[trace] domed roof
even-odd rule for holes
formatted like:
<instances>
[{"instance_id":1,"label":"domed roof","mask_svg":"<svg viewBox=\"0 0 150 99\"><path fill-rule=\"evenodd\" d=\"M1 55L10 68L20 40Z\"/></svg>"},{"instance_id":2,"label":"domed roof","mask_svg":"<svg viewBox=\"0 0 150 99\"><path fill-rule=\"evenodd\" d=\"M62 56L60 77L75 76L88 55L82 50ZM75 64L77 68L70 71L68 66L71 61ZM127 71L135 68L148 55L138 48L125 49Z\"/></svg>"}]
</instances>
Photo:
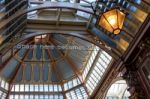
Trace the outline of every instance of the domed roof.
<instances>
[{"instance_id":1,"label":"domed roof","mask_svg":"<svg viewBox=\"0 0 150 99\"><path fill-rule=\"evenodd\" d=\"M85 66L86 60L89 55L90 51L87 46L91 46L93 45L89 43L80 39L74 37L70 37L58 34L54 34L52 35L46 35L44 36L42 35L34 37L20 43L13 47L14 54L11 58L7 63L5 67L1 72L1 76L5 78L8 82L12 79L16 72L16 69L19 68L18 72L15 78L14 82L18 83L25 82L36 82L34 83L42 82L61 83L77 77L82 74L83 69ZM11 50L10 49L5 56L9 56Z\"/></svg>"}]
</instances>

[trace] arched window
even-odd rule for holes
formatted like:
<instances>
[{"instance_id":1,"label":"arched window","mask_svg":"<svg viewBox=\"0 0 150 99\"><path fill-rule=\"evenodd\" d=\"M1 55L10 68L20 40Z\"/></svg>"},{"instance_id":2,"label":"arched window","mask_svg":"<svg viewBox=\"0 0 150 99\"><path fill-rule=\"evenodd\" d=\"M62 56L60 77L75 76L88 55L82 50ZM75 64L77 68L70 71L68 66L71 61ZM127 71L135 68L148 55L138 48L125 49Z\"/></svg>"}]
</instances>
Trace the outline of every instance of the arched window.
<instances>
[{"instance_id":1,"label":"arched window","mask_svg":"<svg viewBox=\"0 0 150 99\"><path fill-rule=\"evenodd\" d=\"M130 96L129 92L127 90L128 87L125 80L119 80L117 81L111 85L106 94L105 99L130 99L128 97Z\"/></svg>"}]
</instances>

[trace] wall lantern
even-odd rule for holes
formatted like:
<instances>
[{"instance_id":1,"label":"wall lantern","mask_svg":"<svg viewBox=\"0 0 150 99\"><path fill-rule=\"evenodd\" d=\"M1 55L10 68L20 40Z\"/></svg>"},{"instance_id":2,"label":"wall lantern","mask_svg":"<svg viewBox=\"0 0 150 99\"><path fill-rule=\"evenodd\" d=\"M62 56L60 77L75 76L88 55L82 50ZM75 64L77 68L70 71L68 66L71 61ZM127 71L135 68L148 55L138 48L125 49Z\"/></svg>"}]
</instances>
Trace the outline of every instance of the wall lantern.
<instances>
[{"instance_id":1,"label":"wall lantern","mask_svg":"<svg viewBox=\"0 0 150 99\"><path fill-rule=\"evenodd\" d=\"M97 24L105 29L110 32L116 35L120 33L121 29L122 29L125 17L125 14L118 9L114 9L103 13L100 17Z\"/></svg>"}]
</instances>

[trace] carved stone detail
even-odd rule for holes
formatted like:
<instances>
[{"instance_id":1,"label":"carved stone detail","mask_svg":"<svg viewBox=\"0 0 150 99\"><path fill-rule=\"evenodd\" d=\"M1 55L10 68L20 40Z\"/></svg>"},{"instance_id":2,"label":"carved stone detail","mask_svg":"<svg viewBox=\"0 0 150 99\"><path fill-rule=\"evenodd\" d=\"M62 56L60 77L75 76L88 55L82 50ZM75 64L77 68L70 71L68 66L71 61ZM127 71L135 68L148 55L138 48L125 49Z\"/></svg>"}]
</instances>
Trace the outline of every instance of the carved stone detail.
<instances>
[{"instance_id":1,"label":"carved stone detail","mask_svg":"<svg viewBox=\"0 0 150 99\"><path fill-rule=\"evenodd\" d=\"M128 98L133 99L146 99L146 96L143 88L142 87L138 78L138 75L136 71L131 71L127 70L127 71L124 75L123 77L126 81L128 85L129 88L128 89L129 93L130 91L131 96Z\"/></svg>"},{"instance_id":2,"label":"carved stone detail","mask_svg":"<svg viewBox=\"0 0 150 99\"><path fill-rule=\"evenodd\" d=\"M134 61L135 66L139 67L140 65L138 64L142 63L143 59L148 56L150 56L150 38L148 39L147 39L140 44L139 47L141 51L138 57L135 62Z\"/></svg>"},{"instance_id":3,"label":"carved stone detail","mask_svg":"<svg viewBox=\"0 0 150 99\"><path fill-rule=\"evenodd\" d=\"M113 69L111 73L110 73L108 78L110 78L106 80L104 84L102 84L102 86L98 93L99 94L97 94L95 99L103 99L104 97L104 95L106 91L108 88L108 87L111 83L117 76L119 73L118 71Z\"/></svg>"},{"instance_id":4,"label":"carved stone detail","mask_svg":"<svg viewBox=\"0 0 150 99\"><path fill-rule=\"evenodd\" d=\"M137 69L140 69L142 63L147 56L150 56L150 38L148 38L145 40L140 44L139 43L138 49L139 47L139 54L137 58L135 59L133 63L125 66L127 70L124 74L123 77L126 81L129 87L128 90L130 92L131 96L128 98L133 99L148 99L146 93L144 92L146 92L142 86L142 82L140 80L141 78L139 76L137 71L139 70Z\"/></svg>"}]
</instances>

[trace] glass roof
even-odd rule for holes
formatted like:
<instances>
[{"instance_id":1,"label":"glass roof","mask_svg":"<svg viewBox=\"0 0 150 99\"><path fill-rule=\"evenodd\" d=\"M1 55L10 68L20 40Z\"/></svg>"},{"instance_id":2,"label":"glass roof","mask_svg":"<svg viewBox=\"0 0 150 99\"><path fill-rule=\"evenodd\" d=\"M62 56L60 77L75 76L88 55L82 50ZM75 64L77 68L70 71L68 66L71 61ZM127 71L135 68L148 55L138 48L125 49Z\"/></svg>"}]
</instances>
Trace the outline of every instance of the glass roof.
<instances>
[{"instance_id":1,"label":"glass roof","mask_svg":"<svg viewBox=\"0 0 150 99\"><path fill-rule=\"evenodd\" d=\"M99 38L106 43L107 48L107 41L111 40L114 43L118 45L112 50L119 55L121 55L125 52L129 45L132 41L137 32L146 19L149 11L144 8L137 7L143 2L140 0L133 0L134 5L127 0L116 0L118 4L121 4L123 9L128 12L124 23L123 30L120 35L114 37L109 33L100 27L98 33L94 31L95 29L96 18L92 15L88 13L77 10L65 9L40 9L27 13L27 20L22 22L26 23L23 33L20 35L27 36L33 33L44 33L39 35L33 36L21 42L9 49L9 42L4 46L0 47L0 50L8 50L2 57L2 63L4 63L4 67L0 73L0 96L4 99L9 91L10 93L9 99L88 99L96 89L100 85L102 80L107 73L107 71L111 65L114 61L111 55L106 52L97 46L80 38L74 36L62 35L64 33L77 34L81 34L90 38L89 34L85 34L85 31L91 32L95 33L96 37L101 37L100 33L102 32L106 34L112 38L105 40L107 39ZM48 2L64 2L77 3L81 6L87 8L85 9L91 10L91 3L97 0L28 0L28 9L36 7ZM124 81L118 81L110 87L106 98L112 96L119 96L123 89L125 98L130 95L126 90L127 86ZM101 0L103 3L98 5L100 11L104 12L111 8L115 5L108 0L108 2L104 4L105 0ZM7 36L7 30L2 33L5 36ZM16 42L18 40L16 38L21 36L16 35L15 37ZM0 4L4 4L5 0L2 0ZM4 7L0 13L5 11L5 7ZM97 42L95 38L93 42ZM19 23L12 23L16 25ZM10 26L11 29L15 27ZM101 43L100 41L97 43ZM20 18L17 19L21 20Z\"/></svg>"},{"instance_id":2,"label":"glass roof","mask_svg":"<svg viewBox=\"0 0 150 99\"><path fill-rule=\"evenodd\" d=\"M88 88L88 92L91 94L94 90L94 89L98 84L104 73L110 63L112 58L105 52L96 46L92 44L77 38L72 38L72 39L68 36L59 35L53 34L53 38L47 42L46 40L51 36L47 35L36 36L31 39L29 43L25 43L29 41L28 40L24 41L13 47L13 51L14 55L11 59L9 59L10 55L9 55L11 50L6 53L3 59L3 61L9 60L5 67L1 72L1 86L5 91L9 90L8 84L7 82L13 81L13 86L11 90L11 92L10 99L14 99L12 98L15 97L15 99L19 99L22 97L29 97L28 95L32 93L33 92L37 92L37 96L36 94L32 95L35 97L46 97L41 94L41 96L38 95L38 92L50 92L52 94L47 94L46 98L47 97L55 97L54 99L58 99L56 97L59 97L59 99L63 99L64 95L63 96L62 92L65 92L65 97L66 95L67 99L72 99L73 97L86 99L88 98L87 89L86 90L83 84L83 81L86 81L86 85L84 85ZM69 49L69 48L73 47L77 48L77 46L79 47L81 46L85 48L87 49ZM96 65L92 65L97 58L95 57L99 57L97 62ZM15 77L14 79L15 72L18 67L20 67ZM27 94L21 96L20 92L23 92ZM75 67L78 72L82 73L80 74L76 74ZM58 46L65 47L64 49L58 48ZM95 77L93 79L93 75L94 76L98 77L95 80ZM54 42L50 41L53 39ZM39 40L35 40L35 38L37 39ZM91 88L91 86L95 86ZM70 42L71 39L72 42ZM54 45L57 44L57 46ZM68 49L67 48L68 45Z\"/></svg>"},{"instance_id":3,"label":"glass roof","mask_svg":"<svg viewBox=\"0 0 150 99\"><path fill-rule=\"evenodd\" d=\"M109 98L117 99L121 97L123 98L121 99L129 99L128 96L129 98L130 94L127 90L128 87L127 86L126 81L122 80L118 80L120 81L117 81L110 86L112 87L109 88L107 93L106 94L105 99L111 99Z\"/></svg>"},{"instance_id":4,"label":"glass roof","mask_svg":"<svg viewBox=\"0 0 150 99\"><path fill-rule=\"evenodd\" d=\"M15 70L18 66L21 67L16 76L16 78L15 82L24 82L22 81L35 82L42 81L49 82L53 82L60 83L58 75L59 76L60 76L62 80L60 81L63 82L66 80L71 79L76 75L74 70L72 70L73 66L69 62L73 63L76 69L81 71L82 73L84 65L86 61L86 57L90 56L89 55L89 53L88 49L84 50L85 51L78 49L74 49L75 46L76 48L81 46L86 48L86 46L93 46L93 45L87 42L80 39L76 38L71 42L69 41L71 40L68 36L58 35L53 35L53 38L51 38L52 41L52 39L56 42L43 41L49 38L48 34L47 37L43 36L45 38L38 38L41 36L38 36L34 37L32 43L26 43L28 44L21 43L15 46L14 47L13 49L15 54L12 58L6 65L6 66L1 72L2 77L9 81L10 77L11 79L13 77L11 76ZM4 56L7 57L7 56L10 57L7 54L10 54L8 50L8 53ZM7 59L3 59L4 62ZM39 40L35 40L35 38L37 39ZM54 45L57 44L57 46ZM82 43L77 43L80 42ZM33 77L31 76L34 75ZM23 71L23 75L22 73Z\"/></svg>"}]
</instances>

